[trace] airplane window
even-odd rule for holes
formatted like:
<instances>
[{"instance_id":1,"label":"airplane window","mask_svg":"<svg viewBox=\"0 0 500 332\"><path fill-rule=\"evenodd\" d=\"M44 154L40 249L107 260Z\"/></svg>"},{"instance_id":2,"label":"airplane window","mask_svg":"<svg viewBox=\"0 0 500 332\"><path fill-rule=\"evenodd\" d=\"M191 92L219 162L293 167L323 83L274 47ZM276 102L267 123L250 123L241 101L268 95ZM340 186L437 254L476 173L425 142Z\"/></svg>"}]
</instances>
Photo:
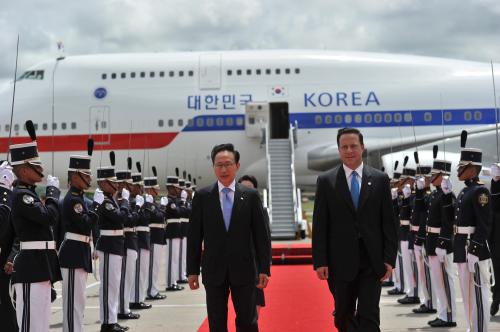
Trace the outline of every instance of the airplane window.
<instances>
[{"instance_id":1,"label":"airplane window","mask_svg":"<svg viewBox=\"0 0 500 332\"><path fill-rule=\"evenodd\" d=\"M474 120L479 121L482 119L482 115L481 111L475 111L474 114Z\"/></svg>"},{"instance_id":2,"label":"airplane window","mask_svg":"<svg viewBox=\"0 0 500 332\"><path fill-rule=\"evenodd\" d=\"M216 124L219 128L220 127L224 126L224 119L222 117L218 117L217 119L216 117Z\"/></svg>"},{"instance_id":3,"label":"airplane window","mask_svg":"<svg viewBox=\"0 0 500 332\"><path fill-rule=\"evenodd\" d=\"M169 77L174 77L174 71L169 71Z\"/></svg>"},{"instance_id":4,"label":"airplane window","mask_svg":"<svg viewBox=\"0 0 500 332\"><path fill-rule=\"evenodd\" d=\"M359 123L358 124L362 122L362 115L360 114L356 114L354 118L355 123Z\"/></svg>"},{"instance_id":5,"label":"airplane window","mask_svg":"<svg viewBox=\"0 0 500 332\"><path fill-rule=\"evenodd\" d=\"M168 126L171 127L173 126L174 122L172 119L169 119L168 122Z\"/></svg>"},{"instance_id":6,"label":"airplane window","mask_svg":"<svg viewBox=\"0 0 500 332\"><path fill-rule=\"evenodd\" d=\"M107 74L103 73L101 77L102 77L103 80L107 79Z\"/></svg>"},{"instance_id":7,"label":"airplane window","mask_svg":"<svg viewBox=\"0 0 500 332\"><path fill-rule=\"evenodd\" d=\"M57 130L57 123L52 123L52 130Z\"/></svg>"},{"instance_id":8,"label":"airplane window","mask_svg":"<svg viewBox=\"0 0 500 332\"><path fill-rule=\"evenodd\" d=\"M285 69L285 74L290 74L291 70L288 68Z\"/></svg>"},{"instance_id":9,"label":"airplane window","mask_svg":"<svg viewBox=\"0 0 500 332\"><path fill-rule=\"evenodd\" d=\"M156 77L155 76L155 72L151 71L153 72L150 72L149 76L152 78Z\"/></svg>"},{"instance_id":10,"label":"airplane window","mask_svg":"<svg viewBox=\"0 0 500 332\"><path fill-rule=\"evenodd\" d=\"M101 128L104 129L105 129L107 125L106 121L101 121Z\"/></svg>"},{"instance_id":11,"label":"airplane window","mask_svg":"<svg viewBox=\"0 0 500 332\"><path fill-rule=\"evenodd\" d=\"M384 116L384 122L386 123L390 123L392 120L392 114L388 113L387 112Z\"/></svg>"},{"instance_id":12,"label":"airplane window","mask_svg":"<svg viewBox=\"0 0 500 332\"><path fill-rule=\"evenodd\" d=\"M381 123L382 121L382 115L380 113L376 113L374 117L375 123Z\"/></svg>"},{"instance_id":13,"label":"airplane window","mask_svg":"<svg viewBox=\"0 0 500 332\"><path fill-rule=\"evenodd\" d=\"M256 69L256 75L261 75L261 69Z\"/></svg>"},{"instance_id":14,"label":"airplane window","mask_svg":"<svg viewBox=\"0 0 500 332\"><path fill-rule=\"evenodd\" d=\"M408 112L404 114L404 121L407 122L411 122L412 120L412 114L409 112Z\"/></svg>"},{"instance_id":15,"label":"airplane window","mask_svg":"<svg viewBox=\"0 0 500 332\"><path fill-rule=\"evenodd\" d=\"M5 131L9 131L10 130L10 126L11 125L7 124L5 126Z\"/></svg>"},{"instance_id":16,"label":"airplane window","mask_svg":"<svg viewBox=\"0 0 500 332\"><path fill-rule=\"evenodd\" d=\"M365 114L364 117L364 122L367 123L371 123L372 121L372 115L370 114Z\"/></svg>"},{"instance_id":17,"label":"airplane window","mask_svg":"<svg viewBox=\"0 0 500 332\"><path fill-rule=\"evenodd\" d=\"M226 126L232 126L234 125L234 121L232 117L227 117L226 120Z\"/></svg>"},{"instance_id":18,"label":"airplane window","mask_svg":"<svg viewBox=\"0 0 500 332\"><path fill-rule=\"evenodd\" d=\"M335 116L335 123L338 124L342 123L342 115L338 114L336 115Z\"/></svg>"},{"instance_id":19,"label":"airplane window","mask_svg":"<svg viewBox=\"0 0 500 332\"><path fill-rule=\"evenodd\" d=\"M452 119L452 113L450 112L445 112L444 115L444 120L447 121L451 121Z\"/></svg>"},{"instance_id":20,"label":"airplane window","mask_svg":"<svg viewBox=\"0 0 500 332\"><path fill-rule=\"evenodd\" d=\"M394 121L398 123L400 123L402 119L402 117L400 113L395 113L394 116Z\"/></svg>"},{"instance_id":21,"label":"airplane window","mask_svg":"<svg viewBox=\"0 0 500 332\"><path fill-rule=\"evenodd\" d=\"M145 78L146 75L145 72L140 72L140 76L141 78Z\"/></svg>"},{"instance_id":22,"label":"airplane window","mask_svg":"<svg viewBox=\"0 0 500 332\"><path fill-rule=\"evenodd\" d=\"M131 72L130 75L131 78L135 78L136 77L136 73L135 72Z\"/></svg>"},{"instance_id":23,"label":"airplane window","mask_svg":"<svg viewBox=\"0 0 500 332\"><path fill-rule=\"evenodd\" d=\"M76 129L77 127L77 126L76 122L72 122L71 125L71 129Z\"/></svg>"},{"instance_id":24,"label":"airplane window","mask_svg":"<svg viewBox=\"0 0 500 332\"><path fill-rule=\"evenodd\" d=\"M35 79L42 80L43 80L44 76L44 71L42 70L38 70L37 72L36 70L36 75Z\"/></svg>"},{"instance_id":25,"label":"airplane window","mask_svg":"<svg viewBox=\"0 0 500 332\"><path fill-rule=\"evenodd\" d=\"M200 118L196 119L196 126L199 127L203 127L204 125L204 120L203 118Z\"/></svg>"},{"instance_id":26,"label":"airplane window","mask_svg":"<svg viewBox=\"0 0 500 332\"><path fill-rule=\"evenodd\" d=\"M275 69L275 74L279 75L280 73L281 75L281 70L279 69Z\"/></svg>"},{"instance_id":27,"label":"airplane window","mask_svg":"<svg viewBox=\"0 0 500 332\"><path fill-rule=\"evenodd\" d=\"M42 128L43 130L47 130L48 128L48 127L47 123L43 123Z\"/></svg>"},{"instance_id":28,"label":"airplane window","mask_svg":"<svg viewBox=\"0 0 500 332\"><path fill-rule=\"evenodd\" d=\"M19 130L19 124L15 124L14 127L14 131L18 132Z\"/></svg>"},{"instance_id":29,"label":"airplane window","mask_svg":"<svg viewBox=\"0 0 500 332\"><path fill-rule=\"evenodd\" d=\"M344 117L345 124L346 123L351 123L352 121L352 115L348 114L347 113Z\"/></svg>"},{"instance_id":30,"label":"airplane window","mask_svg":"<svg viewBox=\"0 0 500 332\"><path fill-rule=\"evenodd\" d=\"M188 76L192 77L194 74L195 73L191 70L189 71L188 72Z\"/></svg>"},{"instance_id":31,"label":"airplane window","mask_svg":"<svg viewBox=\"0 0 500 332\"><path fill-rule=\"evenodd\" d=\"M193 119L188 119L188 124L187 125L188 127L192 127L193 125Z\"/></svg>"},{"instance_id":32,"label":"airplane window","mask_svg":"<svg viewBox=\"0 0 500 332\"><path fill-rule=\"evenodd\" d=\"M330 115L326 115L325 118L325 124L331 124L332 122L332 116Z\"/></svg>"},{"instance_id":33,"label":"airplane window","mask_svg":"<svg viewBox=\"0 0 500 332\"><path fill-rule=\"evenodd\" d=\"M38 124L36 123L34 123L34 126L35 130L38 130ZM24 126L24 130L26 130L25 125Z\"/></svg>"},{"instance_id":34,"label":"airplane window","mask_svg":"<svg viewBox=\"0 0 500 332\"><path fill-rule=\"evenodd\" d=\"M158 126L161 127L165 126L164 125L164 122L161 118L158 122Z\"/></svg>"},{"instance_id":35,"label":"airplane window","mask_svg":"<svg viewBox=\"0 0 500 332\"><path fill-rule=\"evenodd\" d=\"M468 111L464 113L464 118L466 121L470 121L472 119L472 115L470 111Z\"/></svg>"},{"instance_id":36,"label":"airplane window","mask_svg":"<svg viewBox=\"0 0 500 332\"><path fill-rule=\"evenodd\" d=\"M212 127L214 124L214 119L212 117L208 117L210 118L207 118L206 123L207 127Z\"/></svg>"},{"instance_id":37,"label":"airplane window","mask_svg":"<svg viewBox=\"0 0 500 332\"><path fill-rule=\"evenodd\" d=\"M116 79L116 73L112 73L111 76L112 79Z\"/></svg>"},{"instance_id":38,"label":"airplane window","mask_svg":"<svg viewBox=\"0 0 500 332\"><path fill-rule=\"evenodd\" d=\"M65 122L64 121L61 125L61 127L64 131L67 127L67 126Z\"/></svg>"},{"instance_id":39,"label":"airplane window","mask_svg":"<svg viewBox=\"0 0 500 332\"><path fill-rule=\"evenodd\" d=\"M295 68L295 74L300 74L300 69L299 68Z\"/></svg>"},{"instance_id":40,"label":"airplane window","mask_svg":"<svg viewBox=\"0 0 500 332\"><path fill-rule=\"evenodd\" d=\"M315 118L315 124L317 125L321 125L322 123L322 116L320 115L316 115Z\"/></svg>"},{"instance_id":41,"label":"airplane window","mask_svg":"<svg viewBox=\"0 0 500 332\"><path fill-rule=\"evenodd\" d=\"M126 78L126 73L121 73L121 78L124 79Z\"/></svg>"},{"instance_id":42,"label":"airplane window","mask_svg":"<svg viewBox=\"0 0 500 332\"><path fill-rule=\"evenodd\" d=\"M241 75L242 74L242 70L239 69L236 71L237 75Z\"/></svg>"},{"instance_id":43,"label":"airplane window","mask_svg":"<svg viewBox=\"0 0 500 332\"><path fill-rule=\"evenodd\" d=\"M227 75L230 76L232 75L232 70L227 70Z\"/></svg>"},{"instance_id":44,"label":"airplane window","mask_svg":"<svg viewBox=\"0 0 500 332\"><path fill-rule=\"evenodd\" d=\"M178 126L182 127L183 125L183 119L178 119Z\"/></svg>"},{"instance_id":45,"label":"airplane window","mask_svg":"<svg viewBox=\"0 0 500 332\"><path fill-rule=\"evenodd\" d=\"M432 121L432 113L429 112L425 112L424 115L424 121L428 122Z\"/></svg>"},{"instance_id":46,"label":"airplane window","mask_svg":"<svg viewBox=\"0 0 500 332\"><path fill-rule=\"evenodd\" d=\"M184 71L179 71L179 77L183 77L184 75Z\"/></svg>"},{"instance_id":47,"label":"airplane window","mask_svg":"<svg viewBox=\"0 0 500 332\"><path fill-rule=\"evenodd\" d=\"M246 72L247 75L251 75L252 74L252 70L251 69L247 69Z\"/></svg>"},{"instance_id":48,"label":"airplane window","mask_svg":"<svg viewBox=\"0 0 500 332\"><path fill-rule=\"evenodd\" d=\"M237 117L236 120L236 125L239 126L243 126L243 117Z\"/></svg>"},{"instance_id":49,"label":"airplane window","mask_svg":"<svg viewBox=\"0 0 500 332\"><path fill-rule=\"evenodd\" d=\"M271 73L271 69L266 69L265 71L266 75L270 75Z\"/></svg>"},{"instance_id":50,"label":"airplane window","mask_svg":"<svg viewBox=\"0 0 500 332\"><path fill-rule=\"evenodd\" d=\"M159 74L159 76L163 78L165 76L165 72L164 71L160 71Z\"/></svg>"}]
</instances>

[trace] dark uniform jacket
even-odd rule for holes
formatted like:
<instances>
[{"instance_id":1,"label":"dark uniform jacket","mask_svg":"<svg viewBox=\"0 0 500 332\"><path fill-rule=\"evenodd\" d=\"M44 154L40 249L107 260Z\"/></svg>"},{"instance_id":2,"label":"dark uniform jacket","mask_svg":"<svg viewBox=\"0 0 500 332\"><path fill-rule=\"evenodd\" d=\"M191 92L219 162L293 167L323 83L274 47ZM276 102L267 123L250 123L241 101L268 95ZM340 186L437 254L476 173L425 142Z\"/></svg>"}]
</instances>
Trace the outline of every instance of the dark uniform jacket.
<instances>
[{"instance_id":1,"label":"dark uniform jacket","mask_svg":"<svg viewBox=\"0 0 500 332\"><path fill-rule=\"evenodd\" d=\"M191 214L191 207L192 209L191 202L188 200L185 201L181 200L179 202L179 210L180 218L182 218L189 219ZM180 237L187 237L189 225L189 222L182 222L180 226Z\"/></svg>"},{"instance_id":2,"label":"dark uniform jacket","mask_svg":"<svg viewBox=\"0 0 500 332\"><path fill-rule=\"evenodd\" d=\"M123 230L123 226L128 215L128 203L119 207L117 203L111 195L105 192L105 198L98 210L99 218L99 230ZM100 234L97 243L96 249L103 252L123 256L124 254L124 245L125 241L124 236L104 236Z\"/></svg>"},{"instance_id":3,"label":"dark uniform jacket","mask_svg":"<svg viewBox=\"0 0 500 332\"><path fill-rule=\"evenodd\" d=\"M399 213L399 220L406 220L410 221L411 219L413 208L413 199L414 195L413 194L406 198L402 195L401 203ZM411 240L410 231L410 225L400 225L400 229L399 238L400 241L409 241L409 249L414 248L410 244Z\"/></svg>"},{"instance_id":4,"label":"dark uniform jacket","mask_svg":"<svg viewBox=\"0 0 500 332\"><path fill-rule=\"evenodd\" d=\"M180 238L182 237L181 232L181 226L180 222L181 214L180 203L182 202L178 198L168 196L169 201L165 210L165 215L167 224L166 231L166 239ZM175 222L169 222L169 220L175 220Z\"/></svg>"},{"instance_id":5,"label":"dark uniform jacket","mask_svg":"<svg viewBox=\"0 0 500 332\"><path fill-rule=\"evenodd\" d=\"M143 207L144 213L144 217L149 221L149 225L154 224L162 224L163 228L154 227L150 227L150 240L151 244L155 244L164 245L165 243L165 214L162 210L162 207L154 202L152 203L145 202Z\"/></svg>"},{"instance_id":6,"label":"dark uniform jacket","mask_svg":"<svg viewBox=\"0 0 500 332\"><path fill-rule=\"evenodd\" d=\"M455 195L452 191L451 193L447 194L442 194L441 199L441 228L439 236L437 240L436 248L446 249L447 254L453 252L454 230L453 230L455 222L455 208L457 203Z\"/></svg>"},{"instance_id":7,"label":"dark uniform jacket","mask_svg":"<svg viewBox=\"0 0 500 332\"><path fill-rule=\"evenodd\" d=\"M73 187L71 187L64 199L62 205L62 223L66 232L78 234L84 236L91 237L94 228L99 218L97 212L99 207L97 203L93 204L92 208L88 209L83 196L83 191ZM59 258L60 266L64 268L69 268L76 269L81 268L90 273L92 272L91 249L92 244L70 239L65 239L62 243L59 252Z\"/></svg>"},{"instance_id":8,"label":"dark uniform jacket","mask_svg":"<svg viewBox=\"0 0 500 332\"><path fill-rule=\"evenodd\" d=\"M133 231L128 230L124 232L125 239L125 243L124 254L126 255L128 249L135 250L133 251L138 251L138 243L137 232L134 230L137 225L139 217L138 208L135 203L134 199L130 198L130 209L128 209L129 205L128 200L119 199L118 202L120 208L124 207L127 212L127 215L124 222L124 228L133 229Z\"/></svg>"},{"instance_id":9,"label":"dark uniform jacket","mask_svg":"<svg viewBox=\"0 0 500 332\"><path fill-rule=\"evenodd\" d=\"M440 186L435 188L430 195L426 217L426 226L431 227L440 228L440 233L434 233L426 232L426 241L425 245L426 249L426 254L430 256L436 256L435 250L438 245L438 241L441 235L443 241L447 239L448 243L442 242L444 246L439 246L443 249L447 249L448 253L451 252L451 234L449 234L450 222L448 215L444 212L447 207L448 200L450 200L449 204L452 204L453 193L450 193L449 196L444 194ZM450 211L453 213L453 206Z\"/></svg>"},{"instance_id":10,"label":"dark uniform jacket","mask_svg":"<svg viewBox=\"0 0 500 332\"><path fill-rule=\"evenodd\" d=\"M146 250L150 250L150 243L151 245L150 236L150 231L139 231L138 229L137 234L138 244L138 248ZM150 221L145 212L145 207L144 205L141 207L135 206L135 211L137 214L137 227L141 226L144 227L148 227L149 229L149 225Z\"/></svg>"},{"instance_id":11,"label":"dark uniform jacket","mask_svg":"<svg viewBox=\"0 0 500 332\"><path fill-rule=\"evenodd\" d=\"M431 193L430 188L426 188L422 189L417 189L415 197L415 205L411 223L415 226L418 226L418 231L414 235L414 244L420 246L424 246L426 239L426 224L429 205L431 198Z\"/></svg>"},{"instance_id":12,"label":"dark uniform jacket","mask_svg":"<svg viewBox=\"0 0 500 332\"><path fill-rule=\"evenodd\" d=\"M491 192L493 215L492 229L491 234L489 240L489 246L491 251L491 255L496 258L500 258L500 180L496 181L492 180L491 183Z\"/></svg>"},{"instance_id":13,"label":"dark uniform jacket","mask_svg":"<svg viewBox=\"0 0 500 332\"><path fill-rule=\"evenodd\" d=\"M466 262L466 251L476 255L481 260L489 258L490 254L487 245L487 240L489 236L491 228L492 214L490 202L491 202L491 196L488 190L485 186L474 181L466 181L466 187L460 193L457 198L457 204L455 217L456 221L455 225L459 227L474 226L476 231L471 236L468 247L467 244L467 234L455 234L453 246L454 258L454 262L458 263L462 263Z\"/></svg>"},{"instance_id":14,"label":"dark uniform jacket","mask_svg":"<svg viewBox=\"0 0 500 332\"><path fill-rule=\"evenodd\" d=\"M35 191L35 186L28 185L19 181L13 192L12 217L15 232L20 242L33 241L54 241L51 226L55 225L59 216L58 205L59 190L53 187L47 187L47 197L45 206L40 200ZM20 250L14 261L14 270L12 274L12 283L32 283L46 281L56 282L62 279L56 249L42 249L40 250Z\"/></svg>"}]
</instances>

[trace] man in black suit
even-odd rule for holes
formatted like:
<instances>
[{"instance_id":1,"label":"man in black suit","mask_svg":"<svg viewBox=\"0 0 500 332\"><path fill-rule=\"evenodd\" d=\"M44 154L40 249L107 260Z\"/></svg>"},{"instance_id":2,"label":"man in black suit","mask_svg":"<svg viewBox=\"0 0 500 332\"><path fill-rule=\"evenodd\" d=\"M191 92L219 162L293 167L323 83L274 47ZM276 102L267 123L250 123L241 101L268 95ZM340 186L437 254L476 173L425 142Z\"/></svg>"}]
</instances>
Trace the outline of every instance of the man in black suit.
<instances>
[{"instance_id":1,"label":"man in black suit","mask_svg":"<svg viewBox=\"0 0 500 332\"><path fill-rule=\"evenodd\" d=\"M313 237L312 242L314 267L320 280L327 280L335 301L334 324L340 332L360 331L364 332L379 331L380 319L379 302L382 282L390 277L397 256L397 232L392 207L389 180L387 175L363 163L362 156L364 150L363 137L359 130L352 128L339 129L337 143L342 164L330 171L318 177L313 220Z\"/></svg>"},{"instance_id":2,"label":"man in black suit","mask_svg":"<svg viewBox=\"0 0 500 332\"><path fill-rule=\"evenodd\" d=\"M258 331L256 312L255 292L256 280L258 289L266 288L270 272L270 239L266 226L262 204L258 192L236 183L235 179L239 166L239 154L230 143L214 146L211 156L215 174L218 180L215 184L197 191L192 204L192 212L188 236L187 259L187 269L189 285L192 290L199 288L200 264L202 267L204 284L206 292L207 309L210 332L227 332L227 302L230 291L236 314L236 325L239 332ZM204 245L202 260L202 241Z\"/></svg>"}]
</instances>

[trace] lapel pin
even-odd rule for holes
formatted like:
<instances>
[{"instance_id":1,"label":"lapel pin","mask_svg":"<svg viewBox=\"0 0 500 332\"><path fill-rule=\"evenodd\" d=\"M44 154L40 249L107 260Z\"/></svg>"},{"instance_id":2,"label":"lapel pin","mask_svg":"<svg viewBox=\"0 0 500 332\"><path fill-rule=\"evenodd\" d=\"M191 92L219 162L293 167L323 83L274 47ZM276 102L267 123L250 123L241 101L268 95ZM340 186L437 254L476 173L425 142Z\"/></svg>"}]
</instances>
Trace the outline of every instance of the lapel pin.
<instances>
[{"instance_id":1,"label":"lapel pin","mask_svg":"<svg viewBox=\"0 0 500 332\"><path fill-rule=\"evenodd\" d=\"M368 185L371 186L371 182L368 182Z\"/></svg>"}]
</instances>

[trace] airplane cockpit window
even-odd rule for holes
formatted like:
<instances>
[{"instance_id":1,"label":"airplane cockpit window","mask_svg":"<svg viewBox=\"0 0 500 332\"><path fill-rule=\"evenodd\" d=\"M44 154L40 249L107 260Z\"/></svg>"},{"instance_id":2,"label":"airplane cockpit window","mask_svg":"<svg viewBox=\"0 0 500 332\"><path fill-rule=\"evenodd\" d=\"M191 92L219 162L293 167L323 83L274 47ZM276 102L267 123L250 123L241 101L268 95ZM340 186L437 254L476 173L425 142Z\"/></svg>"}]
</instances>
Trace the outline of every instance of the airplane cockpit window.
<instances>
[{"instance_id":1,"label":"airplane cockpit window","mask_svg":"<svg viewBox=\"0 0 500 332\"><path fill-rule=\"evenodd\" d=\"M30 70L32 71L27 71L22 74L18 79L18 81L25 79L38 80L43 80L44 78L44 70Z\"/></svg>"}]
</instances>

